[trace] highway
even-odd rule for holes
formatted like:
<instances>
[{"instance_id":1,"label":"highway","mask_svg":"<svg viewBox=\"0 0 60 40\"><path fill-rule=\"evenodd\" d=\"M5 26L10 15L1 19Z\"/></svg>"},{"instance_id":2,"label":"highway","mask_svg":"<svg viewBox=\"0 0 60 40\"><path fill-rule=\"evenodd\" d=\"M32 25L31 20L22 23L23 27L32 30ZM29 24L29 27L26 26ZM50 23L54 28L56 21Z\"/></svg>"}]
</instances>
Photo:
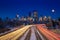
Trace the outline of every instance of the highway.
<instances>
[{"instance_id":1,"label":"highway","mask_svg":"<svg viewBox=\"0 0 60 40\"><path fill-rule=\"evenodd\" d=\"M46 38L37 30L36 26L32 25L34 26L30 26L32 27L28 30L27 31L19 40L46 40Z\"/></svg>"},{"instance_id":2,"label":"highway","mask_svg":"<svg viewBox=\"0 0 60 40\"><path fill-rule=\"evenodd\" d=\"M56 34L53 32L47 29L45 24L39 24L35 25L30 25L24 26L24 27L12 32L7 34L0 37L0 40L60 40L60 35Z\"/></svg>"}]
</instances>

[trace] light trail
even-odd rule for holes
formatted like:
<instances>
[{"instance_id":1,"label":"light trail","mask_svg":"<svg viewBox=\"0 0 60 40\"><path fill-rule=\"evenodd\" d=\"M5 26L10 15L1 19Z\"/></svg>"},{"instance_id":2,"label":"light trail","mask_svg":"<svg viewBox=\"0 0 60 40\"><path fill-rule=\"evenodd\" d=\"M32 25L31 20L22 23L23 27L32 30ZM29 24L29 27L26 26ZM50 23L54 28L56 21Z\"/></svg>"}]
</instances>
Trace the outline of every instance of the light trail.
<instances>
[{"instance_id":1,"label":"light trail","mask_svg":"<svg viewBox=\"0 0 60 40\"><path fill-rule=\"evenodd\" d=\"M47 33L51 36L57 40L60 40L59 36L51 31L47 30L49 29L43 28L46 32ZM46 26L46 25L45 24L45 26Z\"/></svg>"},{"instance_id":2,"label":"light trail","mask_svg":"<svg viewBox=\"0 0 60 40\"><path fill-rule=\"evenodd\" d=\"M19 40L28 40L28 39L25 39L28 38L27 35L31 35L29 36L29 40L37 40L38 37L38 40L42 39L41 40L45 40L45 37L47 38L48 40L60 40L59 35L56 34L53 32L45 28L46 26L45 24L39 24L39 25L28 25L15 31L14 31L3 36L0 37L0 40L18 40L19 39ZM36 26L37 26L37 29ZM39 31L41 31L39 32ZM40 33L40 32L42 32ZM41 34L41 33L43 33ZM23 34L25 34L23 35ZM44 37L44 36L46 36ZM30 31L29 31L30 30ZM31 33L30 32L31 32ZM30 33L30 34L29 34Z\"/></svg>"},{"instance_id":3,"label":"light trail","mask_svg":"<svg viewBox=\"0 0 60 40\"><path fill-rule=\"evenodd\" d=\"M32 25L31 29L31 33L30 40L37 40L35 33L34 27Z\"/></svg>"},{"instance_id":4,"label":"light trail","mask_svg":"<svg viewBox=\"0 0 60 40\"><path fill-rule=\"evenodd\" d=\"M29 34L28 34L28 30L29 32L30 33L30 31L28 29L24 34L25 35L21 35L23 36L18 40L45 40L47 38L44 38L42 34L37 30L36 26L32 25L33 26L29 29L31 30L31 34ZM26 35L30 35L31 36L28 36ZM27 39L28 38L30 39Z\"/></svg>"},{"instance_id":5,"label":"light trail","mask_svg":"<svg viewBox=\"0 0 60 40\"><path fill-rule=\"evenodd\" d=\"M42 34L38 31L36 27L34 28L35 30L38 34L40 38L39 39L41 38L41 40L45 40L45 39Z\"/></svg>"},{"instance_id":6,"label":"light trail","mask_svg":"<svg viewBox=\"0 0 60 40\"><path fill-rule=\"evenodd\" d=\"M60 38L60 35L58 34L56 34L50 30L48 30L51 34L56 36Z\"/></svg>"},{"instance_id":7,"label":"light trail","mask_svg":"<svg viewBox=\"0 0 60 40\"><path fill-rule=\"evenodd\" d=\"M40 27L37 27L42 34L47 37L48 40L55 40L51 37L46 33L45 34L45 30L44 32Z\"/></svg>"},{"instance_id":8,"label":"light trail","mask_svg":"<svg viewBox=\"0 0 60 40\"><path fill-rule=\"evenodd\" d=\"M30 29L29 28L26 32L19 40L25 40L25 38L26 38L28 33Z\"/></svg>"},{"instance_id":9,"label":"light trail","mask_svg":"<svg viewBox=\"0 0 60 40\"><path fill-rule=\"evenodd\" d=\"M60 40L60 39L57 34L57 37L55 33L51 34L53 33L42 26L44 25L37 25L37 27L42 33L43 34L50 40L51 39L52 40L56 40L54 39L59 40ZM51 32L51 33L50 34L50 32Z\"/></svg>"},{"instance_id":10,"label":"light trail","mask_svg":"<svg viewBox=\"0 0 60 40\"><path fill-rule=\"evenodd\" d=\"M13 32L12 32L0 37L0 40L16 40L22 35L23 35L24 32L32 26L33 25L28 25L24 27Z\"/></svg>"}]
</instances>

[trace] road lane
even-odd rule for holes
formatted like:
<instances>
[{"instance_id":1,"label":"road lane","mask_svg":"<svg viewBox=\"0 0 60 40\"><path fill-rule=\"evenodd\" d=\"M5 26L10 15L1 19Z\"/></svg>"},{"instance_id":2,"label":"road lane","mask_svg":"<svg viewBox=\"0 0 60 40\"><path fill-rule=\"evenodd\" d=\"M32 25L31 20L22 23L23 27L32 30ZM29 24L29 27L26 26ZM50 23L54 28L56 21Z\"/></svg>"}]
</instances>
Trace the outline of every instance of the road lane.
<instances>
[{"instance_id":1,"label":"road lane","mask_svg":"<svg viewBox=\"0 0 60 40\"><path fill-rule=\"evenodd\" d=\"M30 28L31 25L28 25L24 27L13 32L12 32L0 37L0 40L17 40L17 38L19 38L26 30Z\"/></svg>"},{"instance_id":2,"label":"road lane","mask_svg":"<svg viewBox=\"0 0 60 40\"><path fill-rule=\"evenodd\" d=\"M44 30L40 28L41 29L38 28L43 35L47 37L48 40L54 40L51 36L47 34Z\"/></svg>"},{"instance_id":3,"label":"road lane","mask_svg":"<svg viewBox=\"0 0 60 40\"><path fill-rule=\"evenodd\" d=\"M44 36L37 30L36 26L32 25L32 27L30 28L31 32L30 30L28 34L28 29L25 34L24 32L24 36L23 34L22 37L19 39L22 40L46 40L46 38L44 38Z\"/></svg>"},{"instance_id":4,"label":"road lane","mask_svg":"<svg viewBox=\"0 0 60 40\"><path fill-rule=\"evenodd\" d=\"M59 37L51 33L45 28L44 29L43 25L37 25L37 27L42 33L43 34L50 40L60 40L60 38L57 38Z\"/></svg>"},{"instance_id":5,"label":"road lane","mask_svg":"<svg viewBox=\"0 0 60 40\"><path fill-rule=\"evenodd\" d=\"M29 29L25 32L24 36L23 34L21 38L18 39L21 40L25 40L25 37L26 39L28 32L31 30Z\"/></svg>"},{"instance_id":6,"label":"road lane","mask_svg":"<svg viewBox=\"0 0 60 40\"><path fill-rule=\"evenodd\" d=\"M35 33L35 30L33 26L31 28L31 33L30 40L37 40Z\"/></svg>"},{"instance_id":7,"label":"road lane","mask_svg":"<svg viewBox=\"0 0 60 40\"><path fill-rule=\"evenodd\" d=\"M30 40L31 32L31 27L25 39L26 40Z\"/></svg>"},{"instance_id":8,"label":"road lane","mask_svg":"<svg viewBox=\"0 0 60 40\"><path fill-rule=\"evenodd\" d=\"M37 40L46 40L46 38L44 38L44 37L35 26L36 36L37 34Z\"/></svg>"},{"instance_id":9,"label":"road lane","mask_svg":"<svg viewBox=\"0 0 60 40\"><path fill-rule=\"evenodd\" d=\"M60 35L55 33L50 30L46 30L48 31L53 35L54 35L59 38L60 38Z\"/></svg>"},{"instance_id":10,"label":"road lane","mask_svg":"<svg viewBox=\"0 0 60 40\"><path fill-rule=\"evenodd\" d=\"M46 40L46 38L44 38L42 34L37 30L36 26L32 25L32 27L30 29L29 34L27 29L26 33L23 34L25 35L21 35L23 36L19 39L22 40Z\"/></svg>"}]
</instances>

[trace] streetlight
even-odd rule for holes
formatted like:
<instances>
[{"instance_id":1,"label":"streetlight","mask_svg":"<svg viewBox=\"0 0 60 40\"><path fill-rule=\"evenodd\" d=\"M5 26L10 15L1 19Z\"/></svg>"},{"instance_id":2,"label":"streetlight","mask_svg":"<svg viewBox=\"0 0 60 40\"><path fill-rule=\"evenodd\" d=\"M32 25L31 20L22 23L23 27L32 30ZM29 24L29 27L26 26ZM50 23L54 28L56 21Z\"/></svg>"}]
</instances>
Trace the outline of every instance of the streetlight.
<instances>
[{"instance_id":1,"label":"streetlight","mask_svg":"<svg viewBox=\"0 0 60 40\"><path fill-rule=\"evenodd\" d=\"M53 15L55 14L55 10L53 8L51 11Z\"/></svg>"},{"instance_id":2,"label":"streetlight","mask_svg":"<svg viewBox=\"0 0 60 40\"><path fill-rule=\"evenodd\" d=\"M53 14L55 11L53 8L52 10Z\"/></svg>"}]
</instances>

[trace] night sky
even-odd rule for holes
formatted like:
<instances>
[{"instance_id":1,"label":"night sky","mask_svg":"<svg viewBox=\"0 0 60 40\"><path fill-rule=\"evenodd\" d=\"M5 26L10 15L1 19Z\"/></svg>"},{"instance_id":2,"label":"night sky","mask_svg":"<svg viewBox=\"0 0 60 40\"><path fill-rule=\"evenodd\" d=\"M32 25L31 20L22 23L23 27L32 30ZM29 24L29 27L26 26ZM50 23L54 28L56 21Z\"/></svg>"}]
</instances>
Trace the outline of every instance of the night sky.
<instances>
[{"instance_id":1,"label":"night sky","mask_svg":"<svg viewBox=\"0 0 60 40\"><path fill-rule=\"evenodd\" d=\"M19 13L20 16L20 18L21 16L28 16L28 14L30 11L37 10L38 11L38 16L43 15L43 16L46 15L46 16L51 16L52 18L57 18L60 17L60 0L0 0L0 17L5 18L6 17L14 18L16 16L16 13ZM52 11L51 10L54 9L55 11L54 13L52 13ZM53 14L54 14L54 15Z\"/></svg>"}]
</instances>

